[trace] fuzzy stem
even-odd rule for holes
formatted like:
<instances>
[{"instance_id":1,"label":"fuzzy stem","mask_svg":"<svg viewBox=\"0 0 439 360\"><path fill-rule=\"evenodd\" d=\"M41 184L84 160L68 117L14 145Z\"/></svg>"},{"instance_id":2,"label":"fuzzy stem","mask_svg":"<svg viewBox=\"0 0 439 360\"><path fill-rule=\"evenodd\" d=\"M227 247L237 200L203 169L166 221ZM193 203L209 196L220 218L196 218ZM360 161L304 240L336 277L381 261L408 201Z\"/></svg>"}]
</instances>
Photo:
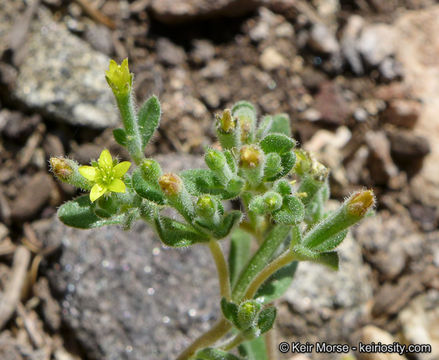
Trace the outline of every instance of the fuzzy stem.
<instances>
[{"instance_id":1,"label":"fuzzy stem","mask_svg":"<svg viewBox=\"0 0 439 360\"><path fill-rule=\"evenodd\" d=\"M225 297L227 301L231 299L231 295L230 280L228 266L223 253L221 247L217 241L212 238L209 242L209 247L217 268L221 297Z\"/></svg>"},{"instance_id":2,"label":"fuzzy stem","mask_svg":"<svg viewBox=\"0 0 439 360\"><path fill-rule=\"evenodd\" d=\"M278 270L284 266L295 260L296 260L296 256L291 250L287 250L287 251L270 263L263 269L258 274L253 280L248 287L242 299L242 301L248 300L253 298L260 286L273 274Z\"/></svg>"},{"instance_id":3,"label":"fuzzy stem","mask_svg":"<svg viewBox=\"0 0 439 360\"><path fill-rule=\"evenodd\" d=\"M127 148L131 156L136 164L139 165L144 158L138 126L136 112L134 106L133 98L131 93L121 95L115 95L116 100L121 116L124 127L126 131L128 141Z\"/></svg>"},{"instance_id":4,"label":"fuzzy stem","mask_svg":"<svg viewBox=\"0 0 439 360\"><path fill-rule=\"evenodd\" d=\"M220 346L221 350L227 351L231 350L246 340L245 335L244 337L243 333L239 333L231 338L231 339L222 345Z\"/></svg>"},{"instance_id":5,"label":"fuzzy stem","mask_svg":"<svg viewBox=\"0 0 439 360\"><path fill-rule=\"evenodd\" d=\"M232 293L232 299L240 301L250 283L264 267L271 258L277 249L287 236L290 230L290 227L285 225L275 225L266 237L264 242L241 273L235 286Z\"/></svg>"},{"instance_id":6,"label":"fuzzy stem","mask_svg":"<svg viewBox=\"0 0 439 360\"><path fill-rule=\"evenodd\" d=\"M212 328L203 334L199 337L190 345L178 356L177 360L189 360L199 349L207 347L214 343L227 333L232 327L231 323L222 317Z\"/></svg>"}]
</instances>

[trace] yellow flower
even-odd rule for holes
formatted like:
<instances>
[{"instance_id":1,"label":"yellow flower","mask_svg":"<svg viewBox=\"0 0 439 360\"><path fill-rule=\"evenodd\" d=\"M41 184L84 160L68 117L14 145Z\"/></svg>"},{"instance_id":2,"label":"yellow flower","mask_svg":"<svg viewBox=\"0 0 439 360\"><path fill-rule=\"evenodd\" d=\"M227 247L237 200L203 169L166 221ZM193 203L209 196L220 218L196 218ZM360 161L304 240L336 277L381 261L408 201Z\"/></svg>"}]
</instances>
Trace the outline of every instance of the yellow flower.
<instances>
[{"instance_id":1,"label":"yellow flower","mask_svg":"<svg viewBox=\"0 0 439 360\"><path fill-rule=\"evenodd\" d=\"M90 193L90 200L93 202L103 195L108 192L113 192L122 193L126 191L126 187L124 183L121 179L128 170L131 165L131 162L125 161L114 165L112 157L109 151L106 149L101 152L97 165L96 163L91 166L83 166L79 167L79 171L82 176L88 180L94 183Z\"/></svg>"},{"instance_id":2,"label":"yellow flower","mask_svg":"<svg viewBox=\"0 0 439 360\"><path fill-rule=\"evenodd\" d=\"M106 79L109 85L112 89L115 95L127 95L131 90L133 78L133 74L129 72L128 62L127 58L122 61L121 65L118 65L114 60L110 60L109 68L106 72Z\"/></svg>"}]
</instances>

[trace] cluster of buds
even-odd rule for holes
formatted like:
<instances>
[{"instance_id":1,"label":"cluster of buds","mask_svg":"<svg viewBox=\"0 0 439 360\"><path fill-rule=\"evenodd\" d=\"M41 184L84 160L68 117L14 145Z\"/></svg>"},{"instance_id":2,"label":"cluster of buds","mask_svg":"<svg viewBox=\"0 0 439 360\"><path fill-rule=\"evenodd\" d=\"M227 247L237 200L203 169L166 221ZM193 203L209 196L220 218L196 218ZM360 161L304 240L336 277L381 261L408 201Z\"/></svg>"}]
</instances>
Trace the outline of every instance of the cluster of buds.
<instances>
[{"instance_id":1,"label":"cluster of buds","mask_svg":"<svg viewBox=\"0 0 439 360\"><path fill-rule=\"evenodd\" d=\"M133 77L126 58L120 65L111 60L106 76L121 114L123 128L113 130L115 141L126 148L132 160L120 162L104 149L98 159L89 165L81 165L68 158L50 158L51 170L59 180L89 193L63 204L58 211L59 218L67 225L80 228L91 228L116 224L128 229L134 221L141 219L153 227L164 244L173 247L184 247L200 243L208 244L219 272L223 318L214 336L210 334L182 353L178 360L198 359L240 359L227 352L230 347L261 336L272 328L277 310L269 303L283 294L291 281L298 261L312 261L337 268L338 256L335 250L345 237L349 228L369 214L374 207L375 199L371 189L352 194L336 211L327 211L325 205L329 197L329 170L306 151L297 148L291 130L289 117L285 114L269 115L259 120L255 107L249 102L241 101L216 116L216 131L220 146L206 149L204 168L186 170L179 173L165 172L156 160L145 158L144 150L158 126L161 114L160 103L153 95L138 109L133 104ZM234 328L230 343L220 348L198 348L197 344L210 345ZM231 236L229 260L227 265L218 241ZM258 250L252 254L250 242L254 237ZM227 205L226 200L235 200Z\"/></svg>"}]
</instances>

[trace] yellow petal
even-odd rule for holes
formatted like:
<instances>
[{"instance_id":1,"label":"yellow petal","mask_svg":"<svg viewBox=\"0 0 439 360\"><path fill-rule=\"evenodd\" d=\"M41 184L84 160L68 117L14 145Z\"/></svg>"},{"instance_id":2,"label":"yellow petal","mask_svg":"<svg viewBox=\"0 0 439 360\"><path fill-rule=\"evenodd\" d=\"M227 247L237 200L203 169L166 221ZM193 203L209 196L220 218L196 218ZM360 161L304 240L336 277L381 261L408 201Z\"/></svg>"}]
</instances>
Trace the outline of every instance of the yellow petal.
<instances>
[{"instance_id":1,"label":"yellow petal","mask_svg":"<svg viewBox=\"0 0 439 360\"><path fill-rule=\"evenodd\" d=\"M90 194L90 200L93 202L106 193L107 189L97 184L95 184L92 188Z\"/></svg>"},{"instance_id":2,"label":"yellow petal","mask_svg":"<svg viewBox=\"0 0 439 360\"><path fill-rule=\"evenodd\" d=\"M80 166L78 170L81 175L88 180L93 181L95 181L98 173L96 168L91 166Z\"/></svg>"},{"instance_id":3,"label":"yellow petal","mask_svg":"<svg viewBox=\"0 0 439 360\"><path fill-rule=\"evenodd\" d=\"M107 168L111 169L113 165L112 157L111 156L110 152L106 149L104 149L101 153L99 159L98 158L98 163L100 168L109 169Z\"/></svg>"},{"instance_id":4,"label":"yellow petal","mask_svg":"<svg viewBox=\"0 0 439 360\"><path fill-rule=\"evenodd\" d=\"M126 191L126 187L123 181L119 179L114 179L108 187L108 190L115 192L122 193Z\"/></svg>"},{"instance_id":5,"label":"yellow petal","mask_svg":"<svg viewBox=\"0 0 439 360\"><path fill-rule=\"evenodd\" d=\"M113 173L115 178L120 178L127 172L131 165L131 163L127 161L125 161L116 165L113 169Z\"/></svg>"}]
</instances>

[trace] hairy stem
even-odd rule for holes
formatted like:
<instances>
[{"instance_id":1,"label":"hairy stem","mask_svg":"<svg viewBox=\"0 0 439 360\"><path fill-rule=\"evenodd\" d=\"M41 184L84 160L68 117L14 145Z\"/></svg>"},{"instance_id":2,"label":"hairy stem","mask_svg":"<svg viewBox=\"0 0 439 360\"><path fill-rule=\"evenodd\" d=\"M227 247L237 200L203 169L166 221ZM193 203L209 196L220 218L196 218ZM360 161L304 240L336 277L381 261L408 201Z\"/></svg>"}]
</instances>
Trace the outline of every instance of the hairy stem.
<instances>
[{"instance_id":1,"label":"hairy stem","mask_svg":"<svg viewBox=\"0 0 439 360\"><path fill-rule=\"evenodd\" d=\"M278 270L284 266L295 260L296 260L295 254L290 250L287 250L280 256L270 263L258 273L256 277L252 280L247 289L243 297L242 301L248 300L253 298L260 286L273 274Z\"/></svg>"},{"instance_id":2,"label":"hairy stem","mask_svg":"<svg viewBox=\"0 0 439 360\"><path fill-rule=\"evenodd\" d=\"M115 96L116 100L121 116L124 127L126 131L127 137L127 148L131 156L136 164L139 165L143 159L144 155L142 149L141 140L138 127L137 121L137 117L133 101L132 94L127 94L125 95L119 95Z\"/></svg>"},{"instance_id":3,"label":"hairy stem","mask_svg":"<svg viewBox=\"0 0 439 360\"><path fill-rule=\"evenodd\" d=\"M276 225L267 235L264 242L253 257L252 257L247 265L241 273L235 286L232 293L232 299L240 301L250 283L270 260L277 249L287 236L290 230L290 227L285 225Z\"/></svg>"},{"instance_id":4,"label":"hairy stem","mask_svg":"<svg viewBox=\"0 0 439 360\"><path fill-rule=\"evenodd\" d=\"M190 345L178 356L177 360L188 360L199 350L206 347L214 343L226 334L232 327L231 323L222 317L212 328L203 334L199 337Z\"/></svg>"},{"instance_id":5,"label":"hairy stem","mask_svg":"<svg viewBox=\"0 0 439 360\"><path fill-rule=\"evenodd\" d=\"M231 350L246 340L245 336L241 333L234 336L228 341L226 343L222 344L220 348L225 351L227 351Z\"/></svg>"},{"instance_id":6,"label":"hairy stem","mask_svg":"<svg viewBox=\"0 0 439 360\"><path fill-rule=\"evenodd\" d=\"M209 242L209 247L211 252L217 268L221 297L225 297L227 301L231 299L231 293L229 272L227 263L220 245L216 240L212 239Z\"/></svg>"}]
</instances>

